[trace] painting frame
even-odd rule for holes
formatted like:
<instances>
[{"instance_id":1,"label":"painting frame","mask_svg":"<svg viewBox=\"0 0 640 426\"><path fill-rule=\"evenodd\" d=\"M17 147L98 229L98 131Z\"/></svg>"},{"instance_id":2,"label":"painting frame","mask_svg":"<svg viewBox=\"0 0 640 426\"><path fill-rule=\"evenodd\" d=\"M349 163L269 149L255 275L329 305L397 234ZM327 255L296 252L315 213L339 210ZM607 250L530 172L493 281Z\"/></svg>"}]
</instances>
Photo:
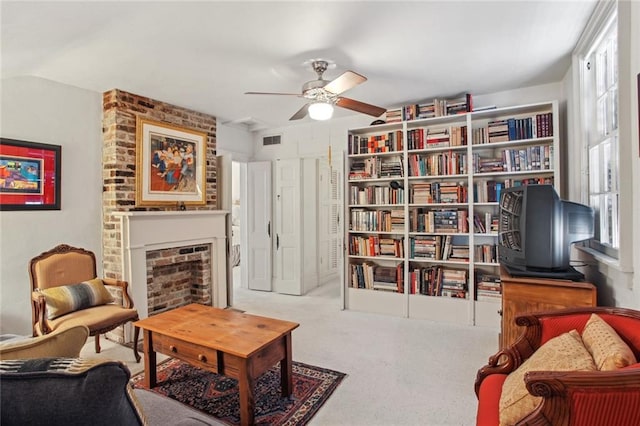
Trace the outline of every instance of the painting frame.
<instances>
[{"instance_id":1,"label":"painting frame","mask_svg":"<svg viewBox=\"0 0 640 426\"><path fill-rule=\"evenodd\" d=\"M0 211L49 210L61 210L61 163L62 147L57 145L5 138L0 137Z\"/></svg>"},{"instance_id":2,"label":"painting frame","mask_svg":"<svg viewBox=\"0 0 640 426\"><path fill-rule=\"evenodd\" d=\"M164 122L157 121L137 116L136 121L136 162L135 177L136 181L135 202L136 206L143 207L201 205L206 205L206 161L207 133L198 131Z\"/></svg>"}]
</instances>

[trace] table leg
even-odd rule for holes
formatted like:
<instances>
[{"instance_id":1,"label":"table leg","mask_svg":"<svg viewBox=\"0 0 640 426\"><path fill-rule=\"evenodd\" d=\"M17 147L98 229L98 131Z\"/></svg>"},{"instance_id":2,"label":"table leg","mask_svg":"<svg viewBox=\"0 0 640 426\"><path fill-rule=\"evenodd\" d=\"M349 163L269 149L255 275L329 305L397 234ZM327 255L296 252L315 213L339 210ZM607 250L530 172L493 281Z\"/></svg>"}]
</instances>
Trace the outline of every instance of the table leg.
<instances>
[{"instance_id":1,"label":"table leg","mask_svg":"<svg viewBox=\"0 0 640 426\"><path fill-rule=\"evenodd\" d=\"M145 364L144 369L145 373L144 378L144 384L149 390L157 385L156 352L153 350L152 333L151 331L145 329L143 333L144 333L144 362Z\"/></svg>"},{"instance_id":2,"label":"table leg","mask_svg":"<svg viewBox=\"0 0 640 426\"><path fill-rule=\"evenodd\" d=\"M291 333L288 333L284 336L285 354L284 358L280 361L281 381L282 397L290 397L293 391L292 368L292 350Z\"/></svg>"},{"instance_id":3,"label":"table leg","mask_svg":"<svg viewBox=\"0 0 640 426\"><path fill-rule=\"evenodd\" d=\"M239 386L240 410L240 424L243 426L253 425L254 423L255 408L254 393L254 378L251 376L249 366L250 360L244 360L241 364L238 378Z\"/></svg>"}]
</instances>

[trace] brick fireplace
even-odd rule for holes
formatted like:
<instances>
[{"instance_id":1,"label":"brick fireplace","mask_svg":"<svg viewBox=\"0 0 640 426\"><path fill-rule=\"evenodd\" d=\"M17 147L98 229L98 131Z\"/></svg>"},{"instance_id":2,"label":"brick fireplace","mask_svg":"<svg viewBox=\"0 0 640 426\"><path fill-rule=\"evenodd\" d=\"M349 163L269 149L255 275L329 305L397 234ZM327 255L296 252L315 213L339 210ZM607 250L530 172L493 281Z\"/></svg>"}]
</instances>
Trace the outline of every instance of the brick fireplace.
<instances>
[{"instance_id":1,"label":"brick fireplace","mask_svg":"<svg viewBox=\"0 0 640 426\"><path fill-rule=\"evenodd\" d=\"M227 307L226 274L226 238L225 223L226 211L172 211L134 212L117 212L113 214L120 219L123 240L121 257L122 261L123 279L130 283L130 293L141 318L145 318L152 314L194 302L220 307Z\"/></svg>"},{"instance_id":2,"label":"brick fireplace","mask_svg":"<svg viewBox=\"0 0 640 426\"><path fill-rule=\"evenodd\" d=\"M103 93L103 147L102 151L103 173L103 241L102 264L104 277L126 280L140 318L145 318L151 313L193 301L220 307L226 307L226 257L225 212L217 211L216 117L207 114L117 89ZM205 206L187 206L187 211L179 211L178 204L144 208L135 206L136 134L136 120L138 116L206 133ZM119 342L130 341L131 329L121 327L110 333L108 337ZM148 276L147 270L154 261L167 264ZM168 272L173 276L167 280Z\"/></svg>"}]
</instances>

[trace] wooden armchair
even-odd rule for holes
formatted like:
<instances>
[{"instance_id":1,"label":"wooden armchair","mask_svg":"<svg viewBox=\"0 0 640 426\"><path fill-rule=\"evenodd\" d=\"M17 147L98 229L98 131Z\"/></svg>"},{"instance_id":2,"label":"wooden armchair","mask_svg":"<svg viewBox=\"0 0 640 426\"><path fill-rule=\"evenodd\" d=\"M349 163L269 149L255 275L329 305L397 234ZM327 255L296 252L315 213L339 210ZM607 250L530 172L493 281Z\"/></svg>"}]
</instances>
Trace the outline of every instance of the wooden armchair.
<instances>
[{"instance_id":1,"label":"wooden armchair","mask_svg":"<svg viewBox=\"0 0 640 426\"><path fill-rule=\"evenodd\" d=\"M540 397L540 402L532 412L519 420L516 425L551 425L555 426L584 425L608 425L627 426L640 424L640 363L609 371L529 371L524 376L527 391L535 397ZM634 310L621 308L591 307L567 309L523 315L516 318L516 323L524 328L521 335L515 343L490 357L488 363L478 371L475 384L475 390L478 400L477 426L499 425L499 403L506 377L534 354L540 347L553 338L574 329L582 333L593 312L610 325L640 361L640 312Z\"/></svg>"},{"instance_id":2,"label":"wooden armchair","mask_svg":"<svg viewBox=\"0 0 640 426\"><path fill-rule=\"evenodd\" d=\"M97 279L96 260L93 252L63 244L30 259L29 269L32 292L32 323L34 336L45 335L52 331L84 324L89 330L91 336L95 336L95 352L100 353L99 336L128 322L138 320L138 313L128 292L128 282L107 278ZM105 289L109 287L120 289L122 297L122 306L114 302L111 293ZM136 362L140 361L137 345L140 330L134 326L134 336L133 349Z\"/></svg>"}]
</instances>

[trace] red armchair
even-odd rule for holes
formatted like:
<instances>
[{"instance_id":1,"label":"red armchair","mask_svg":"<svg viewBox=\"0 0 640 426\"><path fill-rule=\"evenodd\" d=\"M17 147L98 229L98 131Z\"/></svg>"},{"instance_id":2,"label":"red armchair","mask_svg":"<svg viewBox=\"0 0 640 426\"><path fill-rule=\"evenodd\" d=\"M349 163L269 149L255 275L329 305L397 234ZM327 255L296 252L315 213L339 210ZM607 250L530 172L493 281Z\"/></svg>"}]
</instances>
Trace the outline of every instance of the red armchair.
<instances>
[{"instance_id":1,"label":"red armchair","mask_svg":"<svg viewBox=\"0 0 640 426\"><path fill-rule=\"evenodd\" d=\"M569 426L598 425L635 426L640 425L640 363L612 371L530 371L524 376L527 389L531 395L542 397L542 401L533 412L519 421L517 425L536 425ZM581 333L593 312L612 327L633 352L636 358L640 361L640 311L620 308L590 307L529 314L517 317L515 322L525 328L517 341L489 358L488 364L478 371L475 384L475 391L478 398L477 426L499 425L499 403L503 384L508 374L515 370L548 340L574 329Z\"/></svg>"}]
</instances>

